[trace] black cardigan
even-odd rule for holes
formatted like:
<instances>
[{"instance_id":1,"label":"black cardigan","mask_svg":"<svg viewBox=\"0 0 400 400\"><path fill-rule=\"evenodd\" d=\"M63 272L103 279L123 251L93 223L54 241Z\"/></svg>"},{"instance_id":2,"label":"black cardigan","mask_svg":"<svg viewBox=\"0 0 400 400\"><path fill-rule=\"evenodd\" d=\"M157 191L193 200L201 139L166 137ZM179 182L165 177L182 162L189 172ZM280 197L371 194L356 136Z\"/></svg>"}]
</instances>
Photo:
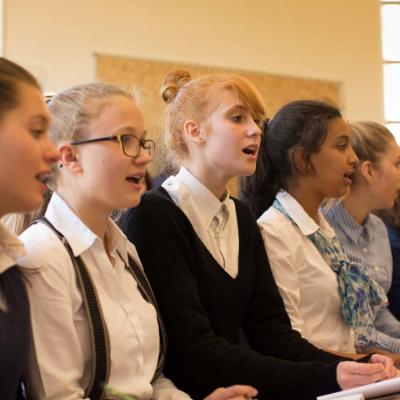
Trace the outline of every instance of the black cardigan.
<instances>
[{"instance_id":1,"label":"black cardigan","mask_svg":"<svg viewBox=\"0 0 400 400\"><path fill-rule=\"evenodd\" d=\"M0 294L6 305L6 311L0 310L0 400L8 400L23 399L20 384L27 370L28 364L28 356L31 344L31 335L30 316L28 299L23 279L18 270L13 267L0 274Z\"/></svg>"},{"instance_id":2,"label":"black cardigan","mask_svg":"<svg viewBox=\"0 0 400 400\"><path fill-rule=\"evenodd\" d=\"M336 369L339 358L314 347L293 330L274 280L257 225L246 206L234 199L236 208L240 242L238 275L234 280L218 265L196 234L189 220L162 187L145 194L139 206L128 211L123 220L122 226L129 239L135 244L156 296L166 326L169 343L165 373L180 388L199 400L217 387L235 384L250 384L258 389L260 399L287 399L294 395L296 399L314 399L318 395L340 390L336 381Z\"/></svg>"}]
</instances>

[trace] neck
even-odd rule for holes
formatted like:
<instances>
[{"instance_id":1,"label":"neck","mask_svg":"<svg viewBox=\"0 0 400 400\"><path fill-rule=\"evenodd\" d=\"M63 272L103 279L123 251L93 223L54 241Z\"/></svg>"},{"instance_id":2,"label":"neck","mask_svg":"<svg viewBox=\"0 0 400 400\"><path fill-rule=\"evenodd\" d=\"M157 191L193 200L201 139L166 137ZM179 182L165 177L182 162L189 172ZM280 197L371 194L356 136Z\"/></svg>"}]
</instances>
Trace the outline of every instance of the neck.
<instances>
[{"instance_id":1,"label":"neck","mask_svg":"<svg viewBox=\"0 0 400 400\"><path fill-rule=\"evenodd\" d=\"M298 203L302 206L306 213L318 224L318 217L317 219L318 210L321 204L324 199L322 196L317 193L310 190L303 185L293 182L288 185L287 191L290 195L296 199Z\"/></svg>"},{"instance_id":2,"label":"neck","mask_svg":"<svg viewBox=\"0 0 400 400\"><path fill-rule=\"evenodd\" d=\"M90 201L70 192L61 190L57 190L57 192L77 215L84 224L104 242L105 236L106 228L108 221L110 210L104 208L92 201Z\"/></svg>"},{"instance_id":3,"label":"neck","mask_svg":"<svg viewBox=\"0 0 400 400\"><path fill-rule=\"evenodd\" d=\"M358 224L362 225L370 212L374 209L370 202L370 196L366 196L358 187L352 187L348 196L342 200L342 204L353 218Z\"/></svg>"},{"instance_id":4,"label":"neck","mask_svg":"<svg viewBox=\"0 0 400 400\"><path fill-rule=\"evenodd\" d=\"M219 199L221 200L225 192L227 184L232 177L227 177L222 174L215 171L208 171L204 169L200 168L196 168L195 166L191 165L184 165L186 169L188 169L191 173L193 175L209 190Z\"/></svg>"}]
</instances>

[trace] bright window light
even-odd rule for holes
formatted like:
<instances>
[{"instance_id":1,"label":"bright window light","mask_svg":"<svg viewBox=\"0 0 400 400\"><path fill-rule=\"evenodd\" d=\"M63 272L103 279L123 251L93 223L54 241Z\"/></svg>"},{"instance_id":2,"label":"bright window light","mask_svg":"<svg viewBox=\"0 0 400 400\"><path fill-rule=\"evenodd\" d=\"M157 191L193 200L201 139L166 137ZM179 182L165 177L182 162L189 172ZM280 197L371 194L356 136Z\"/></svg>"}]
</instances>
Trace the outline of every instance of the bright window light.
<instances>
[{"instance_id":1,"label":"bright window light","mask_svg":"<svg viewBox=\"0 0 400 400\"><path fill-rule=\"evenodd\" d=\"M399 144L400 146L400 123L388 123L390 124L386 124L386 126L391 132L395 137L397 144Z\"/></svg>"},{"instance_id":2,"label":"bright window light","mask_svg":"<svg viewBox=\"0 0 400 400\"><path fill-rule=\"evenodd\" d=\"M382 43L383 59L386 61L400 61L400 22L400 3L398 4L390 4L382 5L381 15L382 27Z\"/></svg>"},{"instance_id":3,"label":"bright window light","mask_svg":"<svg viewBox=\"0 0 400 400\"><path fill-rule=\"evenodd\" d=\"M400 64L384 64L384 107L385 119L388 121L400 121Z\"/></svg>"}]
</instances>

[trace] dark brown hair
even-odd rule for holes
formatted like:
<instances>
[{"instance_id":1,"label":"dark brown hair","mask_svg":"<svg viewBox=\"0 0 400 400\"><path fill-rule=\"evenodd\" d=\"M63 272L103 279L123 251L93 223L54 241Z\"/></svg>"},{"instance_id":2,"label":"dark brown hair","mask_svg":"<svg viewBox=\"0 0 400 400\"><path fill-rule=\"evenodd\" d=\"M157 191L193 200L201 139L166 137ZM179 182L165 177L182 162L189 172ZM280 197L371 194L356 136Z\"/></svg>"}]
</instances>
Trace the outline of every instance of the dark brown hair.
<instances>
[{"instance_id":1,"label":"dark brown hair","mask_svg":"<svg viewBox=\"0 0 400 400\"><path fill-rule=\"evenodd\" d=\"M289 103L282 107L276 114L272 120L264 122L263 135L257 163L256 173L252 176L241 178L240 185L240 196L250 207L257 217L271 205L279 189L287 189L287 184L290 179L306 172L300 171L295 161L295 148L302 147L307 165L306 173L313 170L310 160L310 156L318 151L326 138L329 125L334 119L342 117L340 111L333 105L324 102L307 100L302 100Z\"/></svg>"},{"instance_id":2,"label":"dark brown hair","mask_svg":"<svg viewBox=\"0 0 400 400\"><path fill-rule=\"evenodd\" d=\"M19 84L24 83L32 86L40 90L40 86L35 78L29 72L19 65L0 56L0 118L2 118L6 112L16 107L19 102Z\"/></svg>"}]
</instances>

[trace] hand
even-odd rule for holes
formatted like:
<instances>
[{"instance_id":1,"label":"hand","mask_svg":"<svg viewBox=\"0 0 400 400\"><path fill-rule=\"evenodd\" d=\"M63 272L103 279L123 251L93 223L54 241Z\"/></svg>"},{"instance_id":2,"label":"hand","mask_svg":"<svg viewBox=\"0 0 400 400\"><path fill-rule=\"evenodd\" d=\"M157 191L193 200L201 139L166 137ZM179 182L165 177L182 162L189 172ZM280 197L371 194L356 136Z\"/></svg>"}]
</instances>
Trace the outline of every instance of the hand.
<instances>
[{"instance_id":1,"label":"hand","mask_svg":"<svg viewBox=\"0 0 400 400\"><path fill-rule=\"evenodd\" d=\"M393 378L397 376L399 371L397 369L394 365L394 361L393 358L384 355L378 354L373 354L370 359L370 363L379 363L383 365L384 366L384 370L386 373L386 379L388 379Z\"/></svg>"},{"instance_id":2,"label":"hand","mask_svg":"<svg viewBox=\"0 0 400 400\"><path fill-rule=\"evenodd\" d=\"M347 389L376 382L377 381L388 379L388 372L385 366L381 361L368 363L359 363L351 361L345 361L338 364L336 372L337 381L342 390Z\"/></svg>"},{"instance_id":3,"label":"hand","mask_svg":"<svg viewBox=\"0 0 400 400\"><path fill-rule=\"evenodd\" d=\"M247 400L252 398L257 395L257 390L251 386L239 385L235 385L227 388L219 388L214 391L208 396L203 400Z\"/></svg>"}]
</instances>

